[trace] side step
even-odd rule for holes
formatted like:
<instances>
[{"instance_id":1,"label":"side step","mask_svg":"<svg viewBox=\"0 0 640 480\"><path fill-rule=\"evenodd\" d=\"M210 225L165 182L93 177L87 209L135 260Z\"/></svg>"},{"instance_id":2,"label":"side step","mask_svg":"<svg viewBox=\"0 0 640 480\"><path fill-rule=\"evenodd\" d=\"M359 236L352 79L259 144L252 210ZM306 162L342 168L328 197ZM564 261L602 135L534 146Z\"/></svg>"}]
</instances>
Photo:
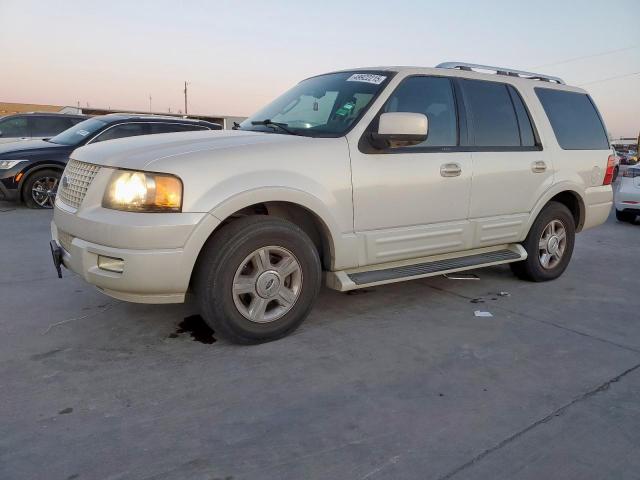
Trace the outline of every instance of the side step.
<instances>
[{"instance_id":1,"label":"side step","mask_svg":"<svg viewBox=\"0 0 640 480\"><path fill-rule=\"evenodd\" d=\"M520 244L510 244L497 247L477 249L462 253L440 255L415 259L409 261L395 262L348 270L332 272L326 272L326 282L328 287L340 291L345 291L377 285L434 276L455 272L520 261L527 258L527 253Z\"/></svg>"}]
</instances>

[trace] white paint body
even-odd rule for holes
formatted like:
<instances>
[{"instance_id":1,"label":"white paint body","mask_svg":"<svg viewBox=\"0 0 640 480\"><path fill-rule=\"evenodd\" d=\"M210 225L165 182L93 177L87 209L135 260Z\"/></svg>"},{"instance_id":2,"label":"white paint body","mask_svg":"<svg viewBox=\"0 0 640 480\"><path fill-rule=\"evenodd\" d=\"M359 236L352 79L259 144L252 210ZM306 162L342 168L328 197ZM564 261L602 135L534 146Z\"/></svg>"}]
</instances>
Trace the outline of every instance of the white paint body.
<instances>
[{"instance_id":1,"label":"white paint body","mask_svg":"<svg viewBox=\"0 0 640 480\"><path fill-rule=\"evenodd\" d=\"M617 189L615 193L615 210L622 211L632 212L640 216L640 176L631 177L621 176L620 175ZM636 166L632 166L628 168L640 172L640 167Z\"/></svg>"},{"instance_id":2,"label":"white paint body","mask_svg":"<svg viewBox=\"0 0 640 480\"><path fill-rule=\"evenodd\" d=\"M543 109L533 89L540 86L584 93L581 89L520 78L432 68L392 68L398 72L346 137L320 138L242 131L212 131L142 136L101 143L81 148L72 153L72 159L104 166L91 184L82 205L74 211L57 199L52 226L53 239L58 239L60 229L74 238L63 259L66 266L114 297L141 302L183 302L194 266L203 244L226 218L245 207L264 202L291 202L312 211L323 223L331 248L330 271L339 271L398 261L407 262L435 255L463 255L470 250L522 242L541 209L557 194L568 190L578 196L585 212L578 231L604 223L612 205L612 187L602 185L609 151L568 151L560 149ZM419 74L480 79L511 84L518 90L528 108L544 148L538 152L453 152L371 155L357 149L361 136L394 89L406 76ZM107 182L114 168L170 173L179 176L184 186L182 213L131 213L104 209L101 204ZM104 272L96 266L99 254L125 259L124 273ZM458 176L442 176L440 168L453 163L461 168ZM545 171L534 173L535 162L544 162Z\"/></svg>"}]
</instances>

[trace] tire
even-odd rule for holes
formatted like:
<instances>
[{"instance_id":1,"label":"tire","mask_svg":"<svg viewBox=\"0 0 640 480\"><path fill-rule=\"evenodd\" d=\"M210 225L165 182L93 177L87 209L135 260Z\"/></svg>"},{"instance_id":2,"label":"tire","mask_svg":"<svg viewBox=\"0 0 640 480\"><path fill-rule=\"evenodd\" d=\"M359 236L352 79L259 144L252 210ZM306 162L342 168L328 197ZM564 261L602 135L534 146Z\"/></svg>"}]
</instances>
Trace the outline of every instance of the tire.
<instances>
[{"instance_id":1,"label":"tire","mask_svg":"<svg viewBox=\"0 0 640 480\"><path fill-rule=\"evenodd\" d=\"M575 221L572 214L566 206L557 202L549 202L540 213L534 222L525 240L522 244L529 256L526 260L510 264L513 272L520 279L537 282L548 281L558 278L564 271L568 265L574 248L575 238ZM545 249L541 248L544 243Z\"/></svg>"},{"instance_id":2,"label":"tire","mask_svg":"<svg viewBox=\"0 0 640 480\"><path fill-rule=\"evenodd\" d=\"M225 226L207 241L199 257L196 267L193 286L199 308L204 320L219 336L233 343L254 344L276 340L294 331L308 315L318 294L321 282L321 266L318 252L312 241L299 227L285 220L257 215L239 219Z\"/></svg>"},{"instance_id":3,"label":"tire","mask_svg":"<svg viewBox=\"0 0 640 480\"><path fill-rule=\"evenodd\" d=\"M631 223L634 222L636 215L629 212L621 211L620 211L616 209L616 219L621 222L627 222Z\"/></svg>"},{"instance_id":4,"label":"tire","mask_svg":"<svg viewBox=\"0 0 640 480\"><path fill-rule=\"evenodd\" d=\"M61 172L54 169L43 169L30 174L26 180L22 192L22 197L27 207L34 209L48 209L53 208L58 185L61 177Z\"/></svg>"}]
</instances>

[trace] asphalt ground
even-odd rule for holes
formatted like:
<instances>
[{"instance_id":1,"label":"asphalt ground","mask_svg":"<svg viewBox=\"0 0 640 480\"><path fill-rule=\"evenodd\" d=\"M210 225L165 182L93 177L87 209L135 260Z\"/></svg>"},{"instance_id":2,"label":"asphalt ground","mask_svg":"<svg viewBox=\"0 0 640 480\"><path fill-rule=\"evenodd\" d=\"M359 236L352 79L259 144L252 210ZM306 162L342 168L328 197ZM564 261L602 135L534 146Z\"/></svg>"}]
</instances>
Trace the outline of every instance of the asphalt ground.
<instances>
[{"instance_id":1,"label":"asphalt ground","mask_svg":"<svg viewBox=\"0 0 640 480\"><path fill-rule=\"evenodd\" d=\"M506 265L475 271L480 280L454 280L438 277L378 287L348 295L324 289L310 317L295 334L276 342L246 348L223 342L205 327L191 304L162 306L130 304L110 299L66 270L62 281L56 278L48 248L51 211L35 211L0 202L0 479L191 479L349 479L564 479L640 479L640 225L621 224L612 216L605 225L578 235L572 264L559 280L538 284L518 281ZM475 310L491 312L491 317L475 317Z\"/></svg>"}]
</instances>

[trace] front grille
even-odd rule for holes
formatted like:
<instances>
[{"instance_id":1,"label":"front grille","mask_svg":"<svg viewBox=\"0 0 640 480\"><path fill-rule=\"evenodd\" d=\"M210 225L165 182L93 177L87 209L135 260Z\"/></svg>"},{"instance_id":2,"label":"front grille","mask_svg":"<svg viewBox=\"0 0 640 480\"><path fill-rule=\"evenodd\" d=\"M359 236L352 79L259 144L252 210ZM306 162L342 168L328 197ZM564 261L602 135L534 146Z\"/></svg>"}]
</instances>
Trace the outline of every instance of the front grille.
<instances>
[{"instance_id":1,"label":"front grille","mask_svg":"<svg viewBox=\"0 0 640 480\"><path fill-rule=\"evenodd\" d=\"M70 160L67 165L63 174L62 181L58 193L61 200L67 205L77 209L81 204L91 183L100 169L100 166L75 160Z\"/></svg>"},{"instance_id":2,"label":"front grille","mask_svg":"<svg viewBox=\"0 0 640 480\"><path fill-rule=\"evenodd\" d=\"M68 233L61 230L58 230L58 242L63 249L67 252L70 252L70 247L74 238L75 237Z\"/></svg>"}]
</instances>

